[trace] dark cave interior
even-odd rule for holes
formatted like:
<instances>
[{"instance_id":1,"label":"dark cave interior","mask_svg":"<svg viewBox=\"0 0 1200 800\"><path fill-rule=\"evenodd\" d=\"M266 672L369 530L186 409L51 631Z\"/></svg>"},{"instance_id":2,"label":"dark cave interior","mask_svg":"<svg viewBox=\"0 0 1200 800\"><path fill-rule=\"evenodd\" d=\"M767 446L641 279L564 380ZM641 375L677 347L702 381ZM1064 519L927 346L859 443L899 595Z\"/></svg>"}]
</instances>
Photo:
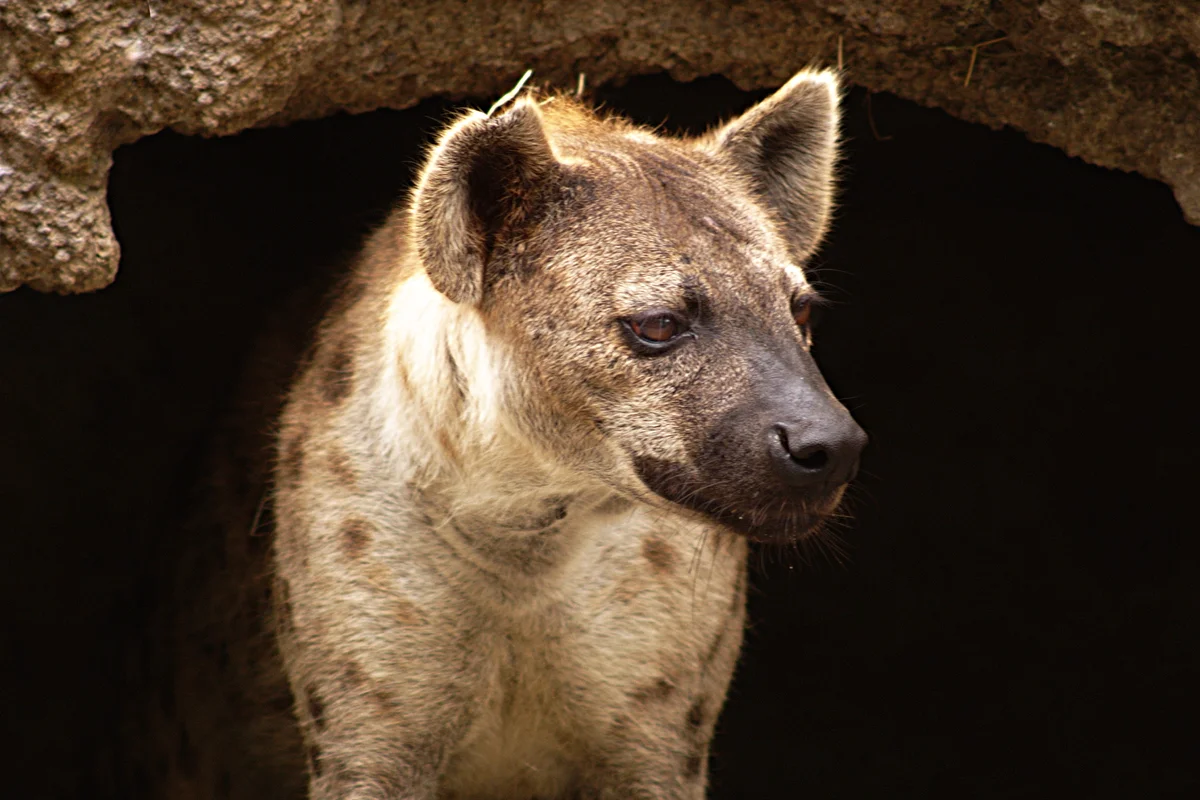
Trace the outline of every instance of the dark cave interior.
<instances>
[{"instance_id":1,"label":"dark cave interior","mask_svg":"<svg viewBox=\"0 0 1200 800\"><path fill-rule=\"evenodd\" d=\"M1200 650L1200 572L1190 502L1198 441L1186 376L1195 366L1195 304L1200 288L1200 229L1187 226L1166 187L1140 177L1098 169L1009 131L995 132L886 95L855 89L846 97L844 179L838 221L812 267L834 303L818 330L817 356L827 377L871 435L841 561L757 551L746 649L715 742L710 797L1056 796L1066 791L1094 797L1166 796L1200 788L1191 738ZM90 796L84 777L96 746L113 736L124 637L140 576L156 570L154 541L171 535L206 439L265 310L348 252L404 192L426 141L457 104L432 100L409 110L338 117L209 141L160 133L117 152L109 194L124 259L115 285L91 296L54 297L23 290L0 298L0 485L3 725L23 797ZM760 98L716 77L682 85L653 75L597 91L598 99L642 122L697 131Z\"/></svg>"}]
</instances>

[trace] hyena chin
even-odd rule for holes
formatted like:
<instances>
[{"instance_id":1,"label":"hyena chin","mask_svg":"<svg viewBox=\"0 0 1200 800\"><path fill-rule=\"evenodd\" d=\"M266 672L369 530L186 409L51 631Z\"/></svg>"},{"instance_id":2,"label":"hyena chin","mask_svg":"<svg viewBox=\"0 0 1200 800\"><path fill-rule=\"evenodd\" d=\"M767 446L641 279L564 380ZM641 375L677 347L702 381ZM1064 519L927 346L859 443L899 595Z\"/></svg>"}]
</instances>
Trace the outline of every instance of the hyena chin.
<instances>
[{"instance_id":1,"label":"hyena chin","mask_svg":"<svg viewBox=\"0 0 1200 800\"><path fill-rule=\"evenodd\" d=\"M292 694L289 752L305 758L311 798L703 798L709 745L742 642L748 538L783 542L804 536L830 516L855 473L866 436L828 389L812 358L809 318L816 296L802 268L828 227L837 142L839 90L833 73L805 71L743 115L697 139L668 138L590 111L568 98L523 96L492 115L467 112L440 134L409 201L366 244L351 279L320 325L311 356L294 378L281 415L270 505L275 531L269 566L247 574L271 574L276 662ZM242 766L216 769L227 797L288 783L262 779L265 762L283 776L287 759L242 759Z\"/></svg>"}]
</instances>

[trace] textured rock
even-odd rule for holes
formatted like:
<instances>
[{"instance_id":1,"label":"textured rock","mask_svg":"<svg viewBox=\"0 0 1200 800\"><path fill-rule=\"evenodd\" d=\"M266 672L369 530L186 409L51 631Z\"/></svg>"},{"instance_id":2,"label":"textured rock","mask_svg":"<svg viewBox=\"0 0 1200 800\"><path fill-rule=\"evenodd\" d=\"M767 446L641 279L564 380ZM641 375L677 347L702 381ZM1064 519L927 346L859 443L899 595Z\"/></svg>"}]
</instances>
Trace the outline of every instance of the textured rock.
<instances>
[{"instance_id":1,"label":"textured rock","mask_svg":"<svg viewBox=\"0 0 1200 800\"><path fill-rule=\"evenodd\" d=\"M1188 220L1200 225L1200 7L1192 0L1015 0L1003 3L980 0L827 0L790 4L766 2L559 2L343 2L247 0L114 0L107 2L0 0L0 290L27 283L40 290L70 293L99 289L113 280L119 257L104 196L113 148L164 128L202 135L227 135L252 126L383 107L402 108L430 95L495 96L507 89L528 66L542 83L570 86L583 71L591 84L662 69L683 80L720 72L745 89L776 86L802 65L843 63L850 81L943 108L958 117L994 126L1009 125L1096 164L1139 172L1171 184Z\"/></svg>"}]
</instances>

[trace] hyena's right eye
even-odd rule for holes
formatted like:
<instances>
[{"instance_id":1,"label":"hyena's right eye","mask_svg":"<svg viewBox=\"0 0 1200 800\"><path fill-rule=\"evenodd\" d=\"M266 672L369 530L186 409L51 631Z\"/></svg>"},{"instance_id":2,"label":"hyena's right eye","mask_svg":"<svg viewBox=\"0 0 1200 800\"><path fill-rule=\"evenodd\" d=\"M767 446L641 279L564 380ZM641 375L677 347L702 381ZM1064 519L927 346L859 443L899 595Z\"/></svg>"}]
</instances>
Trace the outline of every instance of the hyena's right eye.
<instances>
[{"instance_id":1,"label":"hyena's right eye","mask_svg":"<svg viewBox=\"0 0 1200 800\"><path fill-rule=\"evenodd\" d=\"M685 321L675 313L664 309L655 309L640 313L624 321L626 326L636 339L635 344L642 346L638 349L650 352L659 352L672 345L689 331Z\"/></svg>"},{"instance_id":2,"label":"hyena's right eye","mask_svg":"<svg viewBox=\"0 0 1200 800\"><path fill-rule=\"evenodd\" d=\"M803 328L809 325L811 321L813 308L811 303L806 299L802 299L793 304L792 312L794 320L799 327Z\"/></svg>"}]
</instances>

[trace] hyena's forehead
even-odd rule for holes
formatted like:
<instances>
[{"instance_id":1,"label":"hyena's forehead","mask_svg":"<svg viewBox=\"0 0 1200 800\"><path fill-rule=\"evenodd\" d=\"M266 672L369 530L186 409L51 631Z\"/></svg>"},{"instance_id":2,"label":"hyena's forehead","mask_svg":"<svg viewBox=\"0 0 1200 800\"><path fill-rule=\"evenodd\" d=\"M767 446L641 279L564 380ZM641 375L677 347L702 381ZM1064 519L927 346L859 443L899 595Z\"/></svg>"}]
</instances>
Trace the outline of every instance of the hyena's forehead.
<instances>
[{"instance_id":1,"label":"hyena's forehead","mask_svg":"<svg viewBox=\"0 0 1200 800\"><path fill-rule=\"evenodd\" d=\"M616 285L625 287L621 294L641 294L628 299L635 304L657 301L672 306L692 295L760 294L773 297L801 292L808 286L802 269L793 263L769 210L756 198L745 181L711 157L673 142L660 142L589 152L585 163L576 167L590 187L576 213L591 234L578 240L591 252L576 251Z\"/></svg>"}]
</instances>

